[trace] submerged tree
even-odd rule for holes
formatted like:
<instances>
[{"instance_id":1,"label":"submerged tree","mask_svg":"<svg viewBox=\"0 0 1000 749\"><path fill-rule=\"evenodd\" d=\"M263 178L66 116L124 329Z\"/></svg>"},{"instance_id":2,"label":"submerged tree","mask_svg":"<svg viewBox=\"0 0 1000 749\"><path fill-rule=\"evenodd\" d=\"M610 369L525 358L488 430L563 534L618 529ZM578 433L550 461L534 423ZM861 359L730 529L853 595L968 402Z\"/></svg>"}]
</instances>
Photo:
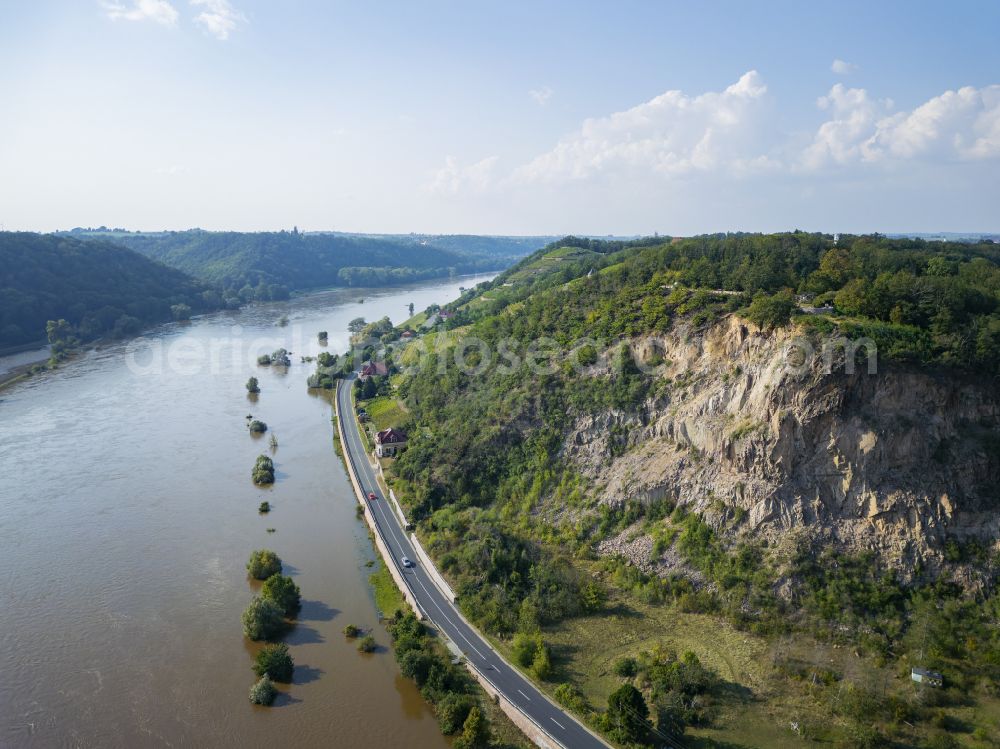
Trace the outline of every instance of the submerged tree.
<instances>
[{"instance_id":1,"label":"submerged tree","mask_svg":"<svg viewBox=\"0 0 1000 749\"><path fill-rule=\"evenodd\" d=\"M272 639L276 637L283 631L285 624L282 610L274 601L256 595L250 602L241 617L244 634L253 641Z\"/></svg>"},{"instance_id":2,"label":"submerged tree","mask_svg":"<svg viewBox=\"0 0 1000 749\"><path fill-rule=\"evenodd\" d=\"M270 706L273 702L277 694L277 691L270 679L265 675L256 682L250 689L249 696L251 703L264 706Z\"/></svg>"},{"instance_id":3,"label":"submerged tree","mask_svg":"<svg viewBox=\"0 0 1000 749\"><path fill-rule=\"evenodd\" d=\"M288 645L284 643L268 643L256 654L253 666L254 673L261 677L266 677L278 682L291 682L294 669L294 662L288 650Z\"/></svg>"},{"instance_id":4,"label":"submerged tree","mask_svg":"<svg viewBox=\"0 0 1000 749\"><path fill-rule=\"evenodd\" d=\"M266 580L272 576L282 571L282 561L275 552L265 549L253 551L246 566L249 576L259 580Z\"/></svg>"},{"instance_id":5,"label":"submerged tree","mask_svg":"<svg viewBox=\"0 0 1000 749\"><path fill-rule=\"evenodd\" d=\"M256 461L252 473L252 479L255 484L262 485L266 485L273 484L275 480L274 468L273 461L265 455L260 455Z\"/></svg>"},{"instance_id":6,"label":"submerged tree","mask_svg":"<svg viewBox=\"0 0 1000 749\"><path fill-rule=\"evenodd\" d=\"M256 377L251 376L248 380L246 384L246 388L249 393L258 394L260 391L258 380Z\"/></svg>"},{"instance_id":7,"label":"submerged tree","mask_svg":"<svg viewBox=\"0 0 1000 749\"><path fill-rule=\"evenodd\" d=\"M299 586L288 576L276 573L267 578L261 590L261 595L273 601L279 605L287 616L292 617L299 611L301 604L301 594Z\"/></svg>"}]
</instances>

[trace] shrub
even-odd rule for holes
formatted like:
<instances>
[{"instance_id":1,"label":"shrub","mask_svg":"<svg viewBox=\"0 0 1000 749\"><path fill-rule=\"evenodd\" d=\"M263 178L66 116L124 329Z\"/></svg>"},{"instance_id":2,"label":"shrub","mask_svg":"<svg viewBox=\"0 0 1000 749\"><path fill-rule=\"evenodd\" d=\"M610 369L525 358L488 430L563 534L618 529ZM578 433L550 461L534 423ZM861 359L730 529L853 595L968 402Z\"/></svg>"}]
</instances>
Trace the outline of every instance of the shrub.
<instances>
[{"instance_id":1,"label":"shrub","mask_svg":"<svg viewBox=\"0 0 1000 749\"><path fill-rule=\"evenodd\" d=\"M273 601L281 607L286 616L292 617L299 611L301 603L301 596L299 586L288 576L280 574L273 574L266 579L261 591L262 596Z\"/></svg>"},{"instance_id":2,"label":"shrub","mask_svg":"<svg viewBox=\"0 0 1000 749\"><path fill-rule=\"evenodd\" d=\"M273 575L282 571L282 563L280 558L271 550L264 549L260 550L256 550L252 553L246 566L250 576L259 580L266 580Z\"/></svg>"},{"instance_id":3,"label":"shrub","mask_svg":"<svg viewBox=\"0 0 1000 749\"><path fill-rule=\"evenodd\" d=\"M631 678L635 676L637 672L638 664L635 658L631 657L623 657L616 662L613 670L616 675L623 678Z\"/></svg>"},{"instance_id":4,"label":"shrub","mask_svg":"<svg viewBox=\"0 0 1000 749\"><path fill-rule=\"evenodd\" d=\"M246 388L249 393L259 393L260 391L258 380L256 377L250 377L246 384Z\"/></svg>"},{"instance_id":5,"label":"shrub","mask_svg":"<svg viewBox=\"0 0 1000 749\"><path fill-rule=\"evenodd\" d=\"M242 615L243 630L245 635L252 640L272 639L282 632L284 625L284 619L282 610L275 602L256 595L248 605Z\"/></svg>"},{"instance_id":6,"label":"shrub","mask_svg":"<svg viewBox=\"0 0 1000 749\"><path fill-rule=\"evenodd\" d=\"M265 677L280 682L290 682L294 671L294 662L288 651L288 646L284 643L277 643L273 644L267 644L257 653L253 667L255 674L260 677Z\"/></svg>"},{"instance_id":7,"label":"shrub","mask_svg":"<svg viewBox=\"0 0 1000 749\"><path fill-rule=\"evenodd\" d=\"M761 293L754 297L745 315L752 322L762 328L774 328L782 326L789 322L792 312L796 307L795 301L790 292L782 291L771 296Z\"/></svg>"},{"instance_id":8,"label":"shrub","mask_svg":"<svg viewBox=\"0 0 1000 749\"><path fill-rule=\"evenodd\" d=\"M443 733L448 735L453 734L461 730L471 710L476 704L475 699L470 695L449 692L439 701L435 707L440 729Z\"/></svg>"},{"instance_id":9,"label":"shrub","mask_svg":"<svg viewBox=\"0 0 1000 749\"><path fill-rule=\"evenodd\" d=\"M250 422L248 429L252 433L262 433L266 432L268 428L266 423L262 421L258 420L254 420Z\"/></svg>"},{"instance_id":10,"label":"shrub","mask_svg":"<svg viewBox=\"0 0 1000 749\"><path fill-rule=\"evenodd\" d=\"M270 355L264 355L258 356L257 360L257 364L261 366L268 366L271 364L271 360Z\"/></svg>"},{"instance_id":11,"label":"shrub","mask_svg":"<svg viewBox=\"0 0 1000 749\"><path fill-rule=\"evenodd\" d=\"M512 645L512 654L514 659L517 664L525 668L531 667L537 652L542 647L542 642L540 636L536 634L531 634L519 633L515 635Z\"/></svg>"},{"instance_id":12,"label":"shrub","mask_svg":"<svg viewBox=\"0 0 1000 749\"><path fill-rule=\"evenodd\" d=\"M579 688L569 683L563 683L558 685L554 691L555 699L561 704L581 714L587 714L591 709Z\"/></svg>"},{"instance_id":13,"label":"shrub","mask_svg":"<svg viewBox=\"0 0 1000 749\"><path fill-rule=\"evenodd\" d=\"M365 653L370 653L375 651L377 645L373 636L369 634L361 638L358 644L358 651Z\"/></svg>"},{"instance_id":14,"label":"shrub","mask_svg":"<svg viewBox=\"0 0 1000 749\"><path fill-rule=\"evenodd\" d=\"M254 704L268 706L272 704L277 694L277 691L270 679L265 675L256 682L251 688L249 694L250 701Z\"/></svg>"},{"instance_id":15,"label":"shrub","mask_svg":"<svg viewBox=\"0 0 1000 749\"><path fill-rule=\"evenodd\" d=\"M343 634L349 638L354 638L360 635L361 631L360 628L353 624L349 624L343 628Z\"/></svg>"},{"instance_id":16,"label":"shrub","mask_svg":"<svg viewBox=\"0 0 1000 749\"><path fill-rule=\"evenodd\" d=\"M537 649L531 665L532 671L536 677L541 680L546 681L550 679L553 671L550 657L549 648L542 643Z\"/></svg>"},{"instance_id":17,"label":"shrub","mask_svg":"<svg viewBox=\"0 0 1000 749\"><path fill-rule=\"evenodd\" d=\"M264 501L259 504L258 509L260 513L265 513L265 514L270 512L270 505L268 501Z\"/></svg>"}]
</instances>

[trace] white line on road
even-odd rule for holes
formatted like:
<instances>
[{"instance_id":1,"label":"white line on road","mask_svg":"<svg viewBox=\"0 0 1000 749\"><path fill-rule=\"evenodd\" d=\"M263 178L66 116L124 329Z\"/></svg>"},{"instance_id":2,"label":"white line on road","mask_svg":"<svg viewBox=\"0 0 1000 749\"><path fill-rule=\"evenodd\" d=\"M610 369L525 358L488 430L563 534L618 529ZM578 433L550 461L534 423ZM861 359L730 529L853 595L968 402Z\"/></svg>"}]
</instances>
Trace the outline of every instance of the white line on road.
<instances>
[{"instance_id":1,"label":"white line on road","mask_svg":"<svg viewBox=\"0 0 1000 749\"><path fill-rule=\"evenodd\" d=\"M550 717L550 718L557 726L563 730L566 730L564 726L557 721L556 722L555 718Z\"/></svg>"},{"instance_id":2,"label":"white line on road","mask_svg":"<svg viewBox=\"0 0 1000 749\"><path fill-rule=\"evenodd\" d=\"M526 699L530 701L530 697L521 690L519 689L516 690Z\"/></svg>"}]
</instances>

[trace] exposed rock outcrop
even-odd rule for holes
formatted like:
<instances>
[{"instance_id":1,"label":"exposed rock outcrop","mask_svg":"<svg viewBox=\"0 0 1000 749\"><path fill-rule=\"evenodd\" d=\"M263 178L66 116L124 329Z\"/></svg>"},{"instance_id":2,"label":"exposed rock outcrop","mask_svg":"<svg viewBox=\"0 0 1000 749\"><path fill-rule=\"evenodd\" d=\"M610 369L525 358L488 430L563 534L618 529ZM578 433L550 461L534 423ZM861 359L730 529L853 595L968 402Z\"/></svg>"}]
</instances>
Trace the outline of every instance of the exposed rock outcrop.
<instances>
[{"instance_id":1,"label":"exposed rock outcrop","mask_svg":"<svg viewBox=\"0 0 1000 749\"><path fill-rule=\"evenodd\" d=\"M1000 393L995 382L952 371L928 372L874 359L877 371L870 373L863 358L850 374L841 348L808 341L793 327L767 333L733 316L702 331L679 325L670 334L631 342L637 359L659 361L657 394L634 412L607 412L579 419L564 443L564 455L599 487L602 502L651 501L666 497L709 516L731 509L727 531L780 541L791 529L850 551L871 550L909 579L919 565L932 574L942 570L944 543L951 538L961 544L975 538L993 546L1000 535ZM982 582L973 567L949 566L948 574L973 587Z\"/></svg>"}]
</instances>

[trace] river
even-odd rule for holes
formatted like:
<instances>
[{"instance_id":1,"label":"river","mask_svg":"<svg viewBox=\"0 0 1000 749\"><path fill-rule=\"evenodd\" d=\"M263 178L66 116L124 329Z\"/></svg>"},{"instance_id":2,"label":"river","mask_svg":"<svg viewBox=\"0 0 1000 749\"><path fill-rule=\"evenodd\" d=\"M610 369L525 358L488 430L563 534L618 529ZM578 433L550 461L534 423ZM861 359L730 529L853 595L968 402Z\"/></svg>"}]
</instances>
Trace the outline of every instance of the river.
<instances>
[{"instance_id":1,"label":"river","mask_svg":"<svg viewBox=\"0 0 1000 749\"><path fill-rule=\"evenodd\" d=\"M433 716L414 685L400 675L378 619L368 581L374 555L340 459L334 454L331 394L306 390L305 379L315 366L298 360L322 350L315 333L328 330L330 352L346 350L348 321L355 317L405 319L410 301L419 309L456 298L459 289L486 279L478 276L389 289L331 290L158 328L137 341L90 351L59 368L0 391L0 547L0 746L226 746L447 747ZM240 615L257 586L247 581L244 566L252 549L274 548L302 590L304 608L286 639L296 663L295 678L271 708L252 707L247 698L254 645L242 637ZM267 439L249 435L245 418L250 413L266 422L279 441L274 457L278 482L270 489L255 488L248 477L257 454L270 452ZM381 651L364 656L340 632L348 622L373 630ZM256 354L282 346L294 353L289 371L254 365ZM254 403L244 388L248 376L258 376L262 392ZM270 515L258 515L257 506L265 498L273 505Z\"/></svg>"}]
</instances>

